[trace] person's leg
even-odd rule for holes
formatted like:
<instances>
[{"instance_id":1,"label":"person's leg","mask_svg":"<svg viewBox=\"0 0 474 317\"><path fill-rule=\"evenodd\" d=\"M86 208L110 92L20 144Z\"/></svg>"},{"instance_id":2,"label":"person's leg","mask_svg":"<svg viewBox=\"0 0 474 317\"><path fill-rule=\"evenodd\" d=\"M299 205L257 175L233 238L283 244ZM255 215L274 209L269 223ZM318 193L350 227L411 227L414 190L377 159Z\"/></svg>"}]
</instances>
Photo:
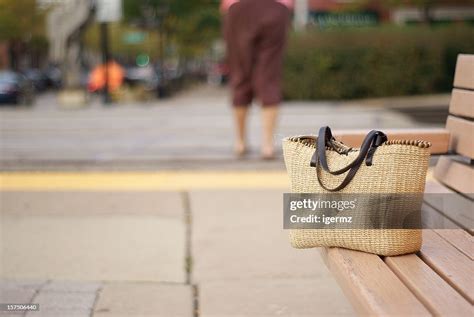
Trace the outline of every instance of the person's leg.
<instances>
[{"instance_id":1,"label":"person's leg","mask_svg":"<svg viewBox=\"0 0 474 317\"><path fill-rule=\"evenodd\" d=\"M263 133L262 146L261 153L263 158L268 159L273 158L274 154L274 133L276 125L278 114L278 107L275 105L267 105L262 108L262 117L263 121L262 123L263 129Z\"/></svg>"},{"instance_id":2,"label":"person's leg","mask_svg":"<svg viewBox=\"0 0 474 317\"><path fill-rule=\"evenodd\" d=\"M246 125L248 113L248 109L247 105L234 105L234 116L236 131L236 138L234 151L239 157L245 154L247 150L246 135Z\"/></svg>"},{"instance_id":3,"label":"person's leg","mask_svg":"<svg viewBox=\"0 0 474 317\"><path fill-rule=\"evenodd\" d=\"M267 7L265 11L267 18L262 26L261 25L259 40L256 46L255 81L255 89L262 104L263 126L263 139L261 151L263 158L272 158L274 154L274 144L273 140L278 114L278 106L281 101L282 95L281 88L282 64L287 32L289 23L289 11L284 5L271 1L266 3Z\"/></svg>"},{"instance_id":4,"label":"person's leg","mask_svg":"<svg viewBox=\"0 0 474 317\"><path fill-rule=\"evenodd\" d=\"M248 3L238 3L231 6L226 17L226 37L230 82L232 90L232 101L234 118L236 129L235 152L239 157L246 153L246 121L249 107L253 98L252 80L253 56L253 39L252 41L253 28L252 24L248 22Z\"/></svg>"}]
</instances>

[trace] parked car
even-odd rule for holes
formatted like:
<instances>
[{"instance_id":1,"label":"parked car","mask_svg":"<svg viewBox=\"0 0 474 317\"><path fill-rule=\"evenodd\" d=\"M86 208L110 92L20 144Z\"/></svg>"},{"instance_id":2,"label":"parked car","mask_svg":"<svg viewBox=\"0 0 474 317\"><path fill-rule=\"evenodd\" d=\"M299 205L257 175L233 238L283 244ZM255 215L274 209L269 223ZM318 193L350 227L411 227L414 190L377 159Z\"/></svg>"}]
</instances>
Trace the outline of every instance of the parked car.
<instances>
[{"instance_id":1,"label":"parked car","mask_svg":"<svg viewBox=\"0 0 474 317\"><path fill-rule=\"evenodd\" d=\"M11 71L0 71L0 103L9 103L29 105L33 104L34 100L34 88L32 82L23 75L19 73Z\"/></svg>"},{"instance_id":2,"label":"parked car","mask_svg":"<svg viewBox=\"0 0 474 317\"><path fill-rule=\"evenodd\" d=\"M31 68L24 71L24 75L32 82L34 87L37 92L41 92L47 89L48 85L48 79L46 75L40 70L35 68Z\"/></svg>"},{"instance_id":3,"label":"parked car","mask_svg":"<svg viewBox=\"0 0 474 317\"><path fill-rule=\"evenodd\" d=\"M44 72L43 72L46 77L47 81L47 84L49 88L58 89L62 88L63 82L61 69L57 66L53 65L51 65L46 68Z\"/></svg>"},{"instance_id":4,"label":"parked car","mask_svg":"<svg viewBox=\"0 0 474 317\"><path fill-rule=\"evenodd\" d=\"M160 83L160 79L157 73L154 68L150 66L142 67L138 67L132 66L134 67L127 67L125 74L125 82L132 87L136 87L139 86L145 89L145 91L156 92L158 88Z\"/></svg>"},{"instance_id":5,"label":"parked car","mask_svg":"<svg viewBox=\"0 0 474 317\"><path fill-rule=\"evenodd\" d=\"M154 67L156 73L158 74L159 82L157 93L159 98L168 97L173 94L182 89L185 79L186 75L183 68L176 65L167 65L163 66L157 63ZM161 71L161 66L163 68Z\"/></svg>"},{"instance_id":6,"label":"parked car","mask_svg":"<svg viewBox=\"0 0 474 317\"><path fill-rule=\"evenodd\" d=\"M223 61L221 62L215 63L210 66L210 69L208 75L208 82L212 84L219 85L226 85L229 79L229 69L228 65L224 62Z\"/></svg>"}]
</instances>

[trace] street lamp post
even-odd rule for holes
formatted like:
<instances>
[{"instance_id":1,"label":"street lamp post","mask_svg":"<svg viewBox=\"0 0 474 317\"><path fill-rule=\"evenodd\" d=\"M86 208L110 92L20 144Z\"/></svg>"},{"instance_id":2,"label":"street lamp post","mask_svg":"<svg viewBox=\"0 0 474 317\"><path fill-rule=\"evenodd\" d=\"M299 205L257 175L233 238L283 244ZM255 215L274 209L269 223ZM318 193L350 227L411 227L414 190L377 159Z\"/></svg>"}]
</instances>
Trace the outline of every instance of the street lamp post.
<instances>
[{"instance_id":1,"label":"street lamp post","mask_svg":"<svg viewBox=\"0 0 474 317\"><path fill-rule=\"evenodd\" d=\"M158 96L162 99L165 95L165 91L166 81L164 69L165 49L165 19L169 11L168 6L162 5L157 8L157 16L159 39L159 62L158 64L159 68L159 72L160 82Z\"/></svg>"},{"instance_id":2,"label":"street lamp post","mask_svg":"<svg viewBox=\"0 0 474 317\"><path fill-rule=\"evenodd\" d=\"M164 68L165 46L165 19L168 14L169 10L169 6L166 4L159 4L155 6L148 1L145 1L141 8L144 19L144 23L146 28L151 29L158 28L159 44L158 50L159 58L157 65L158 67L158 74L160 82L158 89L158 95L160 98L164 96L165 77Z\"/></svg>"},{"instance_id":3,"label":"street lamp post","mask_svg":"<svg viewBox=\"0 0 474 317\"><path fill-rule=\"evenodd\" d=\"M110 104L111 100L109 92L109 72L108 68L109 64L109 58L110 54L109 50L108 29L108 22L101 22L100 25L101 51L102 49L102 59L104 67L104 77L103 100L103 104Z\"/></svg>"}]
</instances>

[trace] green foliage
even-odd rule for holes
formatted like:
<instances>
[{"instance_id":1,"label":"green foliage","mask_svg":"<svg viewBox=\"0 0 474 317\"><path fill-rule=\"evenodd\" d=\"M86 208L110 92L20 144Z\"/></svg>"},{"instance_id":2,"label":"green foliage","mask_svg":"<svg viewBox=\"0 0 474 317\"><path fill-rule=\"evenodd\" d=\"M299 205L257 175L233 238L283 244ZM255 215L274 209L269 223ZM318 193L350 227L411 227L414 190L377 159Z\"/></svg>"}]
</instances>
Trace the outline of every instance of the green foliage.
<instances>
[{"instance_id":1,"label":"green foliage","mask_svg":"<svg viewBox=\"0 0 474 317\"><path fill-rule=\"evenodd\" d=\"M417 27L340 30L295 34L291 36L284 67L284 96L289 99L342 99L420 94L449 91L452 86L456 57L459 53L474 53L474 28L466 26L433 29Z\"/></svg>"},{"instance_id":2,"label":"green foliage","mask_svg":"<svg viewBox=\"0 0 474 317\"><path fill-rule=\"evenodd\" d=\"M218 11L216 8L211 7L209 8L203 8L195 12L186 19L178 20L176 24L175 33L174 37L178 45L180 54L184 57L192 57L205 52L209 48L209 44L220 35L220 19Z\"/></svg>"},{"instance_id":3,"label":"green foliage","mask_svg":"<svg viewBox=\"0 0 474 317\"><path fill-rule=\"evenodd\" d=\"M131 21L144 20L145 16L152 15L158 16L164 13L169 17L186 17L203 8L214 7L218 7L219 0L195 0L191 1L187 0L123 0L123 6L125 19Z\"/></svg>"},{"instance_id":4,"label":"green foliage","mask_svg":"<svg viewBox=\"0 0 474 317\"><path fill-rule=\"evenodd\" d=\"M130 44L124 43L124 37L127 33L136 32L143 32L140 28L129 26L116 22L109 24L109 43L112 54L116 55L134 57L139 54L146 53L154 59L159 58L159 39L158 32L152 30L148 31L144 31L145 37L143 42L135 44ZM99 24L94 22L87 30L84 36L84 42L86 47L100 53L100 37Z\"/></svg>"},{"instance_id":5,"label":"green foliage","mask_svg":"<svg viewBox=\"0 0 474 317\"><path fill-rule=\"evenodd\" d=\"M145 28L156 30L162 27L168 41L173 42L177 47L180 54L185 57L191 57L200 54L208 47L209 43L219 35L220 21L218 6L219 0L124 0L124 16L127 22L131 22Z\"/></svg>"},{"instance_id":6,"label":"green foliage","mask_svg":"<svg viewBox=\"0 0 474 317\"><path fill-rule=\"evenodd\" d=\"M0 40L28 40L34 36L39 36L44 34L44 11L37 10L36 0L0 0Z\"/></svg>"}]
</instances>

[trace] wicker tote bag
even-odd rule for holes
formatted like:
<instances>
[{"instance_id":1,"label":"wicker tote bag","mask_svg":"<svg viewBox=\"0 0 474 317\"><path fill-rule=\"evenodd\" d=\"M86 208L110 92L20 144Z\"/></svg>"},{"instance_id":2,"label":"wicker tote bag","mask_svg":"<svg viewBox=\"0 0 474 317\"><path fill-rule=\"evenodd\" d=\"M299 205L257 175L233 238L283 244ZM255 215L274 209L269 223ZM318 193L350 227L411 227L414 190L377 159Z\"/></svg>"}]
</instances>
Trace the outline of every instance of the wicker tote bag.
<instances>
[{"instance_id":1,"label":"wicker tote bag","mask_svg":"<svg viewBox=\"0 0 474 317\"><path fill-rule=\"evenodd\" d=\"M284 158L291 185L291 192L296 193L316 193L320 194L333 193L416 193L420 194L424 193L425 180L430 157L429 142L414 140L387 140L387 136L383 132L374 130L368 133L359 149L351 148L333 138L330 127L321 127L318 136L299 136L284 138L283 143ZM387 256L397 255L416 252L420 250L422 237L420 228L408 229L335 229L291 229L289 235L292 246L296 248L327 247L342 247Z\"/></svg>"}]
</instances>

